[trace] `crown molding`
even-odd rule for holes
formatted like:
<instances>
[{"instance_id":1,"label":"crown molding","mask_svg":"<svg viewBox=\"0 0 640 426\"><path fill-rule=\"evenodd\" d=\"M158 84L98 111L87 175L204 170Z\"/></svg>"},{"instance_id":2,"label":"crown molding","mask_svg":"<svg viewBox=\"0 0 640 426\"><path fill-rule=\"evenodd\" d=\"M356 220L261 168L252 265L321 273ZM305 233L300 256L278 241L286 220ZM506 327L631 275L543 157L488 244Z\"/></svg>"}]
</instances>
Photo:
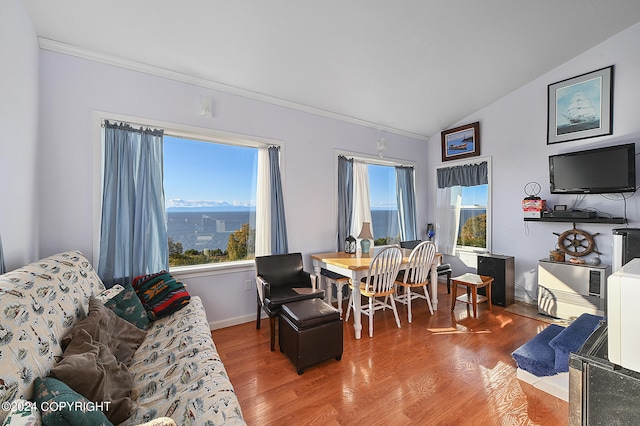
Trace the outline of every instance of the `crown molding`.
<instances>
[{"instance_id":1,"label":"crown molding","mask_svg":"<svg viewBox=\"0 0 640 426\"><path fill-rule=\"evenodd\" d=\"M198 86L280 106L289 108L312 114L317 115L387 132L420 140L428 141L430 137L394 128L321 109L256 92L193 76L168 69L98 52L50 39L38 37L39 47L42 49L74 56L99 62L180 82Z\"/></svg>"}]
</instances>

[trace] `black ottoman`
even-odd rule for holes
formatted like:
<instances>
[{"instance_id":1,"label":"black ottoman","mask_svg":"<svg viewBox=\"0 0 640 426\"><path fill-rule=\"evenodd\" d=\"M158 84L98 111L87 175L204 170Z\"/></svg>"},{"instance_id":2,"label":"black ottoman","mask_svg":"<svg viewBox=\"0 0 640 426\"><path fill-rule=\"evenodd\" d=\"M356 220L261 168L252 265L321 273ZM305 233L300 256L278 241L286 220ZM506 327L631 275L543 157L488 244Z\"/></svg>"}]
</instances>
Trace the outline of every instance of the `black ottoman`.
<instances>
[{"instance_id":1,"label":"black ottoman","mask_svg":"<svg viewBox=\"0 0 640 426\"><path fill-rule=\"evenodd\" d=\"M343 324L337 309L318 298L315 298L284 304L279 316L279 339L280 349L293 363L297 370L298 374L302 374L304 368L316 363L333 358L340 361L343 350Z\"/></svg>"}]
</instances>

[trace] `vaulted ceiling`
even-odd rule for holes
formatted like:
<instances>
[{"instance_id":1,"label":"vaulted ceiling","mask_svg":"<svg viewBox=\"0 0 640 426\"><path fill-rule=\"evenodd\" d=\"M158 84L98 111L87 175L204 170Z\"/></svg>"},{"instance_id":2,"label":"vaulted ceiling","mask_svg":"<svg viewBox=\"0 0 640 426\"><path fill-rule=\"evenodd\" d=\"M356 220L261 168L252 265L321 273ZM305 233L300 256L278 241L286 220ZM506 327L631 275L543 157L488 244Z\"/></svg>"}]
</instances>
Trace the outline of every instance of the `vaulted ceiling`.
<instances>
[{"instance_id":1,"label":"vaulted ceiling","mask_svg":"<svg viewBox=\"0 0 640 426\"><path fill-rule=\"evenodd\" d=\"M77 50L179 73L212 83L212 87L363 123L370 126L424 138L433 135L630 26L640 21L640 0L341 0L113 0L101 2L81 0L23 0L39 37Z\"/></svg>"}]
</instances>

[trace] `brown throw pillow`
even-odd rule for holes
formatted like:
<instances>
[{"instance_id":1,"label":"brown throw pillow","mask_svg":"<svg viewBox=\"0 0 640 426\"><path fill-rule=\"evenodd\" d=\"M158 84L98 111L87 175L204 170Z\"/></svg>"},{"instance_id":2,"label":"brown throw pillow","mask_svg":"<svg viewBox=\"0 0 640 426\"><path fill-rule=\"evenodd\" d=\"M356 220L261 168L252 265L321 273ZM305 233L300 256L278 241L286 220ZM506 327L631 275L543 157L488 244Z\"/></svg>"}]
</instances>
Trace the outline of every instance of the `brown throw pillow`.
<instances>
[{"instance_id":1,"label":"brown throw pillow","mask_svg":"<svg viewBox=\"0 0 640 426\"><path fill-rule=\"evenodd\" d=\"M128 369L123 363L119 362L104 344L93 340L89 333L84 330L80 330L69 344L63 354L62 360L50 370L50 376L63 382L72 389L93 402L102 404L105 408L104 413L111 423L116 424L121 423L127 419L133 404L130 397L133 386L132 377Z\"/></svg>"},{"instance_id":2,"label":"brown throw pillow","mask_svg":"<svg viewBox=\"0 0 640 426\"><path fill-rule=\"evenodd\" d=\"M61 342L62 348L65 350L73 339L84 330L91 336L93 340L104 344L115 357L119 361L129 366L134 353L141 344L147 333L127 321L119 317L112 311L92 296L89 302L89 313L86 318L78 322L66 336L64 336Z\"/></svg>"}]
</instances>

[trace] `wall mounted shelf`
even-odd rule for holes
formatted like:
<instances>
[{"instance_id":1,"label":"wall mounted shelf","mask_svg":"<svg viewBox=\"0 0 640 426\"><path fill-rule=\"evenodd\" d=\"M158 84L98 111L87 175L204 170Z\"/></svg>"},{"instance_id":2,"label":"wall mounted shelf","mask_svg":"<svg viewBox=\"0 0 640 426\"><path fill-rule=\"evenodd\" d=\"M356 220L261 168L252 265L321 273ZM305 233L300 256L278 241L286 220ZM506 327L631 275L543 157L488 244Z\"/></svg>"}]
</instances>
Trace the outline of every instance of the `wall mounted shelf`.
<instances>
[{"instance_id":1,"label":"wall mounted shelf","mask_svg":"<svg viewBox=\"0 0 640 426\"><path fill-rule=\"evenodd\" d=\"M524 221L537 222L554 222L577 223L593 223L616 224L625 224L626 220L623 218L611 218L607 217L585 218L577 218L565 217L561 218L555 217L544 217L540 218L524 218Z\"/></svg>"}]
</instances>

